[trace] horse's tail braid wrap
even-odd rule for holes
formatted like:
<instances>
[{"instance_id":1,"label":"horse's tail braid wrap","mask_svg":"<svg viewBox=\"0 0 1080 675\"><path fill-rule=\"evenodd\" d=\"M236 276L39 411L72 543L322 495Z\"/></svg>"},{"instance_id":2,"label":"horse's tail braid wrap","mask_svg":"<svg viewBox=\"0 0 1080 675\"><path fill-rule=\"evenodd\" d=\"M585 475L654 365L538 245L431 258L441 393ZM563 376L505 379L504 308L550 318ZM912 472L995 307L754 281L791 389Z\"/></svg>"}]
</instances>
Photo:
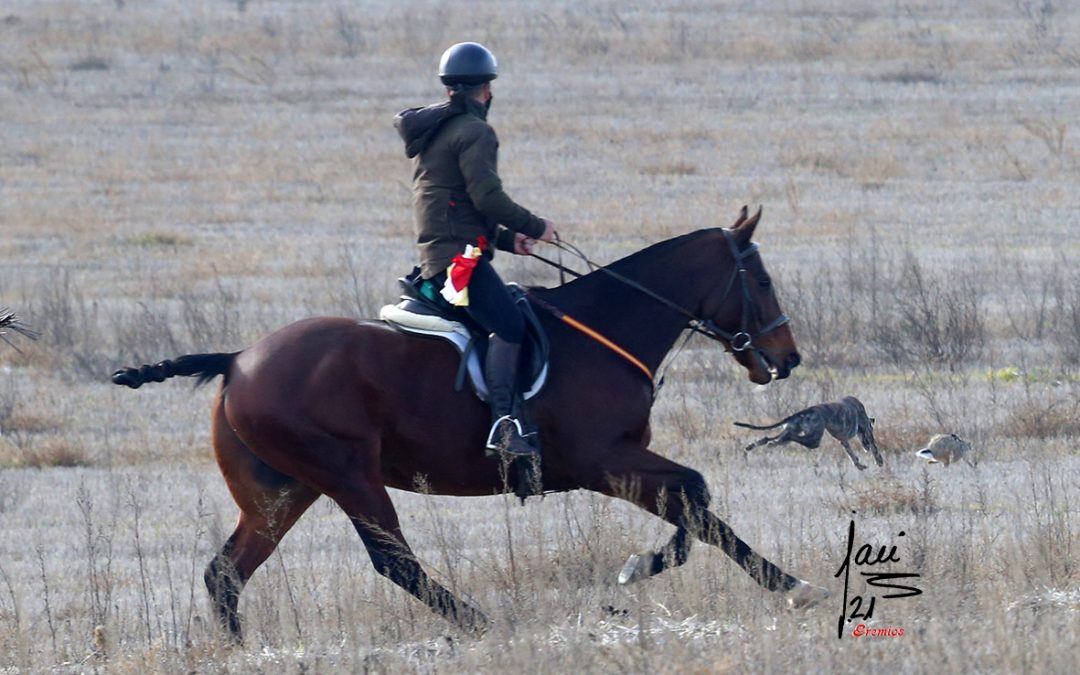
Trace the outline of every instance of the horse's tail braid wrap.
<instances>
[{"instance_id":1,"label":"horse's tail braid wrap","mask_svg":"<svg viewBox=\"0 0 1080 675\"><path fill-rule=\"evenodd\" d=\"M196 386L201 386L217 376L226 374L238 352L228 353L195 354L182 356L173 360L164 360L156 364L124 368L115 371L111 376L112 383L136 389L147 382L162 382L167 379L177 376L197 377Z\"/></svg>"}]
</instances>

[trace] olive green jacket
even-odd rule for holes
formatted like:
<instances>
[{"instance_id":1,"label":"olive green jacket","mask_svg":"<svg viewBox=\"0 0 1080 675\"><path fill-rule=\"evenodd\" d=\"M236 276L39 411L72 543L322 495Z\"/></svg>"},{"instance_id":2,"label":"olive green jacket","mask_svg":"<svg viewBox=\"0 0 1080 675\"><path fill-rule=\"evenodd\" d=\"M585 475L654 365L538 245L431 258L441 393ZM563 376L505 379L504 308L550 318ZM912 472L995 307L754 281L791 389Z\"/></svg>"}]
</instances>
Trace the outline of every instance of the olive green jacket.
<instances>
[{"instance_id":1,"label":"olive green jacket","mask_svg":"<svg viewBox=\"0 0 1080 675\"><path fill-rule=\"evenodd\" d=\"M445 271L453 257L463 252L466 244L475 244L481 235L489 241L488 256L493 255L491 246L512 251L515 231L534 238L542 236L545 226L541 219L514 202L505 192L497 172L498 140L494 130L486 121L486 107L472 98L454 97L444 103L406 110L396 115L394 124L406 145L406 154L414 163L413 190L414 220L423 278L427 279Z\"/></svg>"}]
</instances>

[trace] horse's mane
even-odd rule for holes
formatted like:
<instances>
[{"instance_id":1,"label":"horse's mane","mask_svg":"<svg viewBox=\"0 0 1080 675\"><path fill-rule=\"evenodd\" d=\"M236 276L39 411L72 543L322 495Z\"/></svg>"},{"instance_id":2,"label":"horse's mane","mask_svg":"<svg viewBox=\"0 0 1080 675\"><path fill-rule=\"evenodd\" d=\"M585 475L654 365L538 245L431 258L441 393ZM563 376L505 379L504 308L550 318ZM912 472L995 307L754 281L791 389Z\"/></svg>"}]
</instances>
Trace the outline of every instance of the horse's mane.
<instances>
[{"instance_id":1,"label":"horse's mane","mask_svg":"<svg viewBox=\"0 0 1080 675\"><path fill-rule=\"evenodd\" d=\"M675 250L693 250L694 243L718 232L720 228L705 228L657 242L589 272L562 285L551 288L531 288L532 293L571 313L584 311L595 312L620 311L607 303L613 294L627 288L613 276L618 275L631 280L641 280L640 270L649 262L669 258ZM672 273L678 274L677 266L673 266Z\"/></svg>"},{"instance_id":2,"label":"horse's mane","mask_svg":"<svg viewBox=\"0 0 1080 675\"><path fill-rule=\"evenodd\" d=\"M657 242L593 270L555 289L546 289L553 290L568 289L611 278L602 270L606 269L624 276L633 276L634 270L640 266L642 260L659 258L664 256L673 249L681 248L694 241L705 237L709 234L717 231L721 228L708 228L698 230Z\"/></svg>"},{"instance_id":3,"label":"horse's mane","mask_svg":"<svg viewBox=\"0 0 1080 675\"><path fill-rule=\"evenodd\" d=\"M662 256L672 249L680 248L693 241L704 237L710 233L716 232L718 228L707 228L698 230L657 242L617 260L605 266L610 270L621 273L631 270L639 264L642 259Z\"/></svg>"}]
</instances>

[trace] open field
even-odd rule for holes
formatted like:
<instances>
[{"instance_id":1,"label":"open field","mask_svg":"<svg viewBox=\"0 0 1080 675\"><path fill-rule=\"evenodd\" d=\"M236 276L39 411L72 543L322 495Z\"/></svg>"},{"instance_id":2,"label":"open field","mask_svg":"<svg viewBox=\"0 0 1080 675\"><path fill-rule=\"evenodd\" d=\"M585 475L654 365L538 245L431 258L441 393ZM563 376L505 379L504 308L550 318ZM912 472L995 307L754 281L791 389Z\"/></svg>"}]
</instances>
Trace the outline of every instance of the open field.
<instances>
[{"instance_id":1,"label":"open field","mask_svg":"<svg viewBox=\"0 0 1080 675\"><path fill-rule=\"evenodd\" d=\"M1072 672L1080 645L1080 238L1080 8L1051 0L972 3L765 2L477 2L466 12L429 0L142 2L6 1L0 9L0 307L12 307L44 336L0 349L0 671L223 672L584 671L615 672ZM483 640L468 639L375 572L346 517L326 499L315 504L251 581L240 600L248 641L241 649L221 647L202 583L202 569L231 530L236 513L209 450L209 391L179 381L123 392L106 380L112 368L194 352L235 350L293 319L323 314L369 317L397 295L394 279L413 265L408 163L390 121L395 111L440 97L433 71L442 48L465 38L486 42L501 59L491 119L502 140L501 172L511 196L562 225L562 235L599 261L610 261L671 235L732 222L743 203L765 206L758 239L805 359L791 379L758 389L712 344L694 338L671 366L653 415L654 448L705 474L717 513L763 555L835 594L822 608L792 613L716 550L698 544L686 565L633 587L613 582L626 556L664 543L672 528L623 503L583 492L528 501L393 494L407 537L433 576L482 607L497 623ZM733 420L764 421L852 393L872 414L887 466L858 473L831 438L819 450L740 450L757 435L731 426ZM921 573L917 598L878 599L872 628L903 627L903 637L837 637L847 527L855 519L858 541L897 547L896 571ZM916 463L913 452L939 431L970 439L975 461L945 468ZM534 261L499 257L506 277L551 286L557 276ZM852 593L874 592L853 579Z\"/></svg>"}]
</instances>

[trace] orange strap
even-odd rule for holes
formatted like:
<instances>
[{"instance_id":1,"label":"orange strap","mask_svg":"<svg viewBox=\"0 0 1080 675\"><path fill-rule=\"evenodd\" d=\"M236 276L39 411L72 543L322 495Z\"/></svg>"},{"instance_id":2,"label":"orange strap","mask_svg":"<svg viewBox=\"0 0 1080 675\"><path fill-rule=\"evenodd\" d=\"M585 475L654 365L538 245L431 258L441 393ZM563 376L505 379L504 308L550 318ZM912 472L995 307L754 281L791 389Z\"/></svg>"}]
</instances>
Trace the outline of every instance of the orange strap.
<instances>
[{"instance_id":1,"label":"orange strap","mask_svg":"<svg viewBox=\"0 0 1080 675\"><path fill-rule=\"evenodd\" d=\"M557 315L562 321L582 332L604 345L630 362L642 371L651 383L654 378L652 371L641 361L624 349L601 334L577 320L559 311Z\"/></svg>"}]
</instances>

